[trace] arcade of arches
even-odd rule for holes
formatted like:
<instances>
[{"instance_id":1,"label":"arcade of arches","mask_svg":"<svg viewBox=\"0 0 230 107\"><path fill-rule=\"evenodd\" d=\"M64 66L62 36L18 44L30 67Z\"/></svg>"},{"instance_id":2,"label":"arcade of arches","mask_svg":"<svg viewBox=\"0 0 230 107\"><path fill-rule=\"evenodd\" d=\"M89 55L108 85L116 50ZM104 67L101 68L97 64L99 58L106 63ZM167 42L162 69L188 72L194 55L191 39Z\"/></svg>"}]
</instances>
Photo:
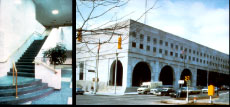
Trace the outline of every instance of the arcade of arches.
<instances>
[{"instance_id":1,"label":"arcade of arches","mask_svg":"<svg viewBox=\"0 0 230 107\"><path fill-rule=\"evenodd\" d=\"M164 66L166 67L163 67L160 73L159 80L160 81L162 81L162 84L165 85L173 85L173 71L172 67L168 66Z\"/></svg>"}]
</instances>

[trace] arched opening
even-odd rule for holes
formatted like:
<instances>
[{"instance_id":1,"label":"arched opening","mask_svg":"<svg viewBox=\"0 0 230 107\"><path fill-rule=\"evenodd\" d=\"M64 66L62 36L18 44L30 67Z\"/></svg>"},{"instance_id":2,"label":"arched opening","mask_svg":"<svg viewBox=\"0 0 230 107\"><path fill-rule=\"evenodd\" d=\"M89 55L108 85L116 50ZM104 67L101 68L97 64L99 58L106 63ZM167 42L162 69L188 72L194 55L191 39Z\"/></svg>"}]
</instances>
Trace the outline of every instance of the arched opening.
<instances>
[{"instance_id":1,"label":"arched opening","mask_svg":"<svg viewBox=\"0 0 230 107\"><path fill-rule=\"evenodd\" d=\"M168 66L164 66L166 67L163 67L160 73L159 81L162 81L162 84L165 85L173 85L173 79L174 81L173 76L174 78L173 74L173 70L172 67Z\"/></svg>"},{"instance_id":2,"label":"arched opening","mask_svg":"<svg viewBox=\"0 0 230 107\"><path fill-rule=\"evenodd\" d=\"M184 80L184 84L180 86L187 86L187 82L185 80L185 76L190 76L190 80L192 84L192 75L190 70L188 69L184 69L181 74L180 79L180 80Z\"/></svg>"},{"instance_id":3,"label":"arched opening","mask_svg":"<svg viewBox=\"0 0 230 107\"><path fill-rule=\"evenodd\" d=\"M117 67L116 82L116 86L122 86L123 73L123 69L122 64L118 59L117 63ZM114 61L111 66L110 71L110 78L109 85L115 85L115 73L116 61Z\"/></svg>"},{"instance_id":4,"label":"arched opening","mask_svg":"<svg viewBox=\"0 0 230 107\"><path fill-rule=\"evenodd\" d=\"M151 80L151 72L149 67L147 63L145 62L139 62L134 68L132 78L132 86L142 86L140 85L144 82L150 82Z\"/></svg>"}]
</instances>

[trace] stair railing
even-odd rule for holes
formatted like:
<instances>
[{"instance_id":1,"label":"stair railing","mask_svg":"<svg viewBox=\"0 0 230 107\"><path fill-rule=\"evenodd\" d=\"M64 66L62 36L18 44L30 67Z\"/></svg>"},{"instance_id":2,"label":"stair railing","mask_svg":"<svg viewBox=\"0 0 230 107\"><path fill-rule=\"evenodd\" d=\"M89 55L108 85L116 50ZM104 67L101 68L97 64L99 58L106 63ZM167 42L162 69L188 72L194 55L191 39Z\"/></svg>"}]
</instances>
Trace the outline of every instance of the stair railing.
<instances>
[{"instance_id":1,"label":"stair railing","mask_svg":"<svg viewBox=\"0 0 230 107\"><path fill-rule=\"evenodd\" d=\"M16 93L15 97L18 98L18 94L17 85L17 69L14 62L13 63L13 85L14 85L16 89ZM14 77L16 79L16 83L14 80ZM14 75L14 70L15 72L15 77Z\"/></svg>"}]
</instances>

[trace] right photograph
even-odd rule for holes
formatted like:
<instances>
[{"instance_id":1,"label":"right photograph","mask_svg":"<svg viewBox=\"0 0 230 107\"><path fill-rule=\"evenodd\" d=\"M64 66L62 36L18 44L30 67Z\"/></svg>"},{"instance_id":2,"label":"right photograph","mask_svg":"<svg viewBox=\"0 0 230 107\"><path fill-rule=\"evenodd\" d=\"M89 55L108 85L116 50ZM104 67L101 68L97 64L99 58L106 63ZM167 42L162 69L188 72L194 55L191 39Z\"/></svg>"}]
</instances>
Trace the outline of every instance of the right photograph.
<instances>
[{"instance_id":1,"label":"right photograph","mask_svg":"<svg viewBox=\"0 0 230 107\"><path fill-rule=\"evenodd\" d=\"M186 1L176 0L106 0L76 0L76 104L79 105L229 105L229 40L229 0L211 0L207 1L195 0Z\"/></svg>"}]
</instances>

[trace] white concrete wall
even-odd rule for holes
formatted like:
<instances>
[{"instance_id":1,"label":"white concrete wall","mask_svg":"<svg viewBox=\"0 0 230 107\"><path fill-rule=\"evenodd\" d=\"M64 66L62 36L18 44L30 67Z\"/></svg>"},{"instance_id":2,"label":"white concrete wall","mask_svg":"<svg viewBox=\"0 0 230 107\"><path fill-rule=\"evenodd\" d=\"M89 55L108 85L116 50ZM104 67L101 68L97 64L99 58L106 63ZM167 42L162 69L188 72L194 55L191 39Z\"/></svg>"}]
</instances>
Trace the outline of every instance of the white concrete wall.
<instances>
[{"instance_id":1,"label":"white concrete wall","mask_svg":"<svg viewBox=\"0 0 230 107\"><path fill-rule=\"evenodd\" d=\"M48 83L49 88L50 87L53 87L55 89L61 89L61 70L60 68L58 69L51 68L51 69L42 64L39 64L39 62L41 62L47 65L48 67L49 63L48 60L44 62L42 60L44 59L40 58L36 58L35 65L35 78L37 79L41 79L43 83ZM57 71L57 72L56 74L53 70Z\"/></svg>"},{"instance_id":2,"label":"white concrete wall","mask_svg":"<svg viewBox=\"0 0 230 107\"><path fill-rule=\"evenodd\" d=\"M30 38L34 31L35 32L41 33L46 29L36 20L35 15L35 6L32 0L17 0L21 2L16 2L16 0L2 0L0 2L0 11L1 9L0 16L0 34L1 42L0 49L1 53L0 64L0 75L6 75L6 72L8 72L10 68L12 62L8 60L11 60L9 59L17 60L23 52L23 51L27 47L22 45ZM26 43L27 45L30 43ZM21 47L21 49L17 49Z\"/></svg>"}]
</instances>

